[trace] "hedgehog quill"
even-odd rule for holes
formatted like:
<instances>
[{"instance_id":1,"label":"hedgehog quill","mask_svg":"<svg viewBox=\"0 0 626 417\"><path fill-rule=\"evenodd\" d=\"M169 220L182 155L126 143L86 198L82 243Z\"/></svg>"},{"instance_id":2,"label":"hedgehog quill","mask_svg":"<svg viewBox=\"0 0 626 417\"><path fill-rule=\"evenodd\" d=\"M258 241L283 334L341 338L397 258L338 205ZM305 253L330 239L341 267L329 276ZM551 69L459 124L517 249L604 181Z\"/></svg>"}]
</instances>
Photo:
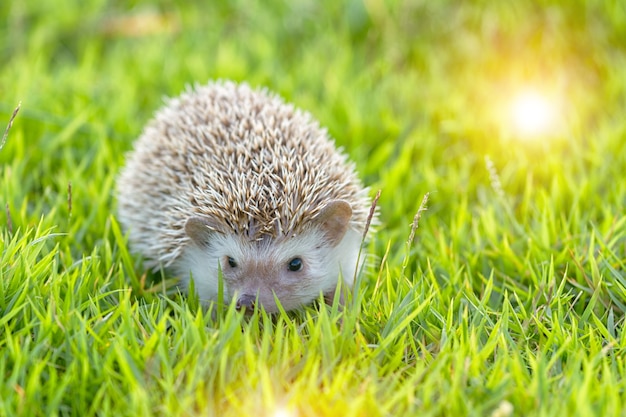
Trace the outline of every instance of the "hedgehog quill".
<instances>
[{"instance_id":1,"label":"hedgehog quill","mask_svg":"<svg viewBox=\"0 0 626 417\"><path fill-rule=\"evenodd\" d=\"M206 305L217 300L219 271L223 278L225 302L236 302L237 308L252 308L257 301L267 312L277 312L276 297L286 311L312 302L322 294L332 300L340 276L348 287L352 287L358 260L358 255L371 204L367 189L360 182L353 165L341 150L337 149L328 134L309 113L298 109L266 90L226 81L220 81L188 89L177 98L169 99L148 124L134 146L118 179L118 216L124 230L128 233L131 250L144 258L146 267L156 270L162 267L179 277L183 287L188 288L191 278L201 301Z\"/></svg>"}]
</instances>

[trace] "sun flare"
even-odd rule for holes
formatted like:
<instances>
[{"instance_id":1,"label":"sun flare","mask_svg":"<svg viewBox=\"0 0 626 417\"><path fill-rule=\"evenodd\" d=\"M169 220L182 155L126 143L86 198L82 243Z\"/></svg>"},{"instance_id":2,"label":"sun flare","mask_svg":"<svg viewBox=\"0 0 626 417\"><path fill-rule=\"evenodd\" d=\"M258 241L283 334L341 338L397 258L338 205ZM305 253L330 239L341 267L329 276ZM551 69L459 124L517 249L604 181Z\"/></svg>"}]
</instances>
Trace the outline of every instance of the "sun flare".
<instances>
[{"instance_id":1,"label":"sun flare","mask_svg":"<svg viewBox=\"0 0 626 417\"><path fill-rule=\"evenodd\" d=\"M533 136L548 133L554 125L556 116L556 106L554 102L546 96L536 91L528 90L517 95L512 102L511 109L512 122L516 131L525 136Z\"/></svg>"},{"instance_id":2,"label":"sun flare","mask_svg":"<svg viewBox=\"0 0 626 417\"><path fill-rule=\"evenodd\" d=\"M276 409L272 416L273 417L295 417L296 415L294 413L289 410L285 408L279 408L277 409Z\"/></svg>"}]
</instances>

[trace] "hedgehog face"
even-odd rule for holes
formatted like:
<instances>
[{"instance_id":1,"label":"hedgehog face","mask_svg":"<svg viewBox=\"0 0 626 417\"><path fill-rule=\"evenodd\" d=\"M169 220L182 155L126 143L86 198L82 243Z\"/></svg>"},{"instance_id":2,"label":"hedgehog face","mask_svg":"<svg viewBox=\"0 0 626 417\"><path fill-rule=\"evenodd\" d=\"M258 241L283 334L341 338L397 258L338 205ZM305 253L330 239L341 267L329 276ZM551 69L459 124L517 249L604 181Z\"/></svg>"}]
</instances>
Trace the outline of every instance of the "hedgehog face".
<instances>
[{"instance_id":1,"label":"hedgehog face","mask_svg":"<svg viewBox=\"0 0 626 417\"><path fill-rule=\"evenodd\" d=\"M251 308L257 301L269 312L277 312L275 297L279 300L284 309L289 310L311 302L322 293L326 291L330 283L334 289L339 275L339 266L329 268L324 262L329 254L326 248L320 247L322 242L320 234L313 230L298 237L284 239L280 241L245 242L231 236L222 241L221 250L217 251L218 261L222 270L226 294L231 301L235 300L238 308Z\"/></svg>"},{"instance_id":2,"label":"hedgehog face","mask_svg":"<svg viewBox=\"0 0 626 417\"><path fill-rule=\"evenodd\" d=\"M184 277L191 274L200 299L206 303L217 299L219 268L222 272L226 302L236 302L238 308L252 308L258 301L267 312L278 312L276 298L285 310L290 310L312 302L322 294L329 296L333 294L340 275L350 287L355 272L361 234L348 228L351 212L350 206L345 202L337 200L328 204L298 235L252 241L245 236L210 229L210 220L194 217L188 220L185 229L192 243L187 249L180 264L188 269L178 271Z\"/></svg>"}]
</instances>

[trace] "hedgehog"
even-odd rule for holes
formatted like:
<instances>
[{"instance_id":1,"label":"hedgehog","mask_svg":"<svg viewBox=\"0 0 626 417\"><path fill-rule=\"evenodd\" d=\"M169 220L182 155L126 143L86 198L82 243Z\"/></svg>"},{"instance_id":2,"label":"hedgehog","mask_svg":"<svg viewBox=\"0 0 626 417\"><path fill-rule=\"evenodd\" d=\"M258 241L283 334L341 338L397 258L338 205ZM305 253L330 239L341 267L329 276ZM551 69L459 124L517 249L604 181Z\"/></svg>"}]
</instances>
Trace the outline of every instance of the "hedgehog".
<instances>
[{"instance_id":1,"label":"hedgehog","mask_svg":"<svg viewBox=\"0 0 626 417\"><path fill-rule=\"evenodd\" d=\"M341 148L337 148L326 130L307 112L296 108L265 88L252 88L248 84L222 80L187 88L179 97L167 99L136 141L117 180L118 218L128 238L131 251L143 258L144 266L155 271L163 269L177 277L183 290L189 290L191 281L199 299L205 306L217 301L220 285L225 303L236 303L236 309L251 309L258 305L270 313L279 311L278 303L288 311L311 303L323 295L327 301L334 298L339 279L350 289L360 266L360 251L371 206L368 189L359 180L354 165Z\"/></svg>"}]
</instances>

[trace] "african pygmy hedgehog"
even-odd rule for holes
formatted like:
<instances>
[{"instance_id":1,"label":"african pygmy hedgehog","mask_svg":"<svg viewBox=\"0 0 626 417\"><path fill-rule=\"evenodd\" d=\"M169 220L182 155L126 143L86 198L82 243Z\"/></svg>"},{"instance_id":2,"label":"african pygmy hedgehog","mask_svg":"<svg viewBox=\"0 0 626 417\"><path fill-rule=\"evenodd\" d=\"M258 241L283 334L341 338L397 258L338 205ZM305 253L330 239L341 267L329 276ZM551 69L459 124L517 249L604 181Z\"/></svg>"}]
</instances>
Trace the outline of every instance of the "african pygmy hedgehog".
<instances>
[{"instance_id":1,"label":"african pygmy hedgehog","mask_svg":"<svg viewBox=\"0 0 626 417\"><path fill-rule=\"evenodd\" d=\"M332 300L340 275L349 288L353 284L359 250L371 204L367 194L345 154L335 148L326 131L306 112L297 109L265 89L255 90L244 84L222 81L188 89L179 98L170 99L145 128L118 179L119 220L127 233L132 251L143 256L147 267L154 269L163 267L181 278L182 285L188 288L191 278L201 302L206 303L217 300L220 269L223 277L224 301L236 299L237 308L250 308L258 301L267 312L277 312L276 297L286 311L311 302L322 294Z\"/></svg>"}]
</instances>

